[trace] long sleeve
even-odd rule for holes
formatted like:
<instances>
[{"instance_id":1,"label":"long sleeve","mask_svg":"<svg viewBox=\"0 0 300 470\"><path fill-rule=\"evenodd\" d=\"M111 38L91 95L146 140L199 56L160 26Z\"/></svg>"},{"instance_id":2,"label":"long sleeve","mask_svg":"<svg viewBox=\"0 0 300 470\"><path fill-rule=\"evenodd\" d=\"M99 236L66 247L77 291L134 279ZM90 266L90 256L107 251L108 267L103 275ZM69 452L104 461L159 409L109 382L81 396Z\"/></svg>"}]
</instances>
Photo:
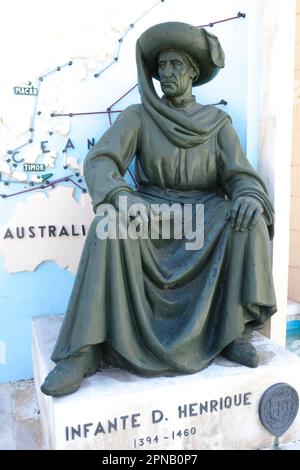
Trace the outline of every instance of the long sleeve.
<instances>
[{"instance_id":1,"label":"long sleeve","mask_svg":"<svg viewBox=\"0 0 300 470\"><path fill-rule=\"evenodd\" d=\"M94 209L101 203L108 201L113 194L122 189L130 191L132 190L123 177L137 151L141 122L140 105L133 105L128 108L119 116L115 122L105 133L92 149L88 153L84 162L84 174L90 195L91 195Z\"/></svg>"},{"instance_id":2,"label":"long sleeve","mask_svg":"<svg viewBox=\"0 0 300 470\"><path fill-rule=\"evenodd\" d=\"M218 135L218 167L219 177L225 193L230 199L234 200L241 196L250 196L259 200L263 206L264 212L264 217L269 229L270 238L273 238L274 212L272 204L269 198L265 184L251 165L244 154L238 137L231 123L227 123L221 130Z\"/></svg>"}]
</instances>

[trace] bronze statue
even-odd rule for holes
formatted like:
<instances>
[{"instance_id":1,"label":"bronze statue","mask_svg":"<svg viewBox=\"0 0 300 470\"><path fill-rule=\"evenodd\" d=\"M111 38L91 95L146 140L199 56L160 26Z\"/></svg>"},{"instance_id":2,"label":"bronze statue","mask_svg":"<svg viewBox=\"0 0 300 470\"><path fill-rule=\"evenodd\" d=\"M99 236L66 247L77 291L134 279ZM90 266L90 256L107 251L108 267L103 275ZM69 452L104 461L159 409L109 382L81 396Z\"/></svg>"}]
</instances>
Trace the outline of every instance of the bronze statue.
<instances>
[{"instance_id":1,"label":"bronze statue","mask_svg":"<svg viewBox=\"0 0 300 470\"><path fill-rule=\"evenodd\" d=\"M277 311L271 271L270 240L273 235L274 212L264 183L245 157L229 116L217 107L198 104L192 94L192 87L208 83L224 65L224 53L217 38L205 30L183 23L169 22L156 25L144 32L137 42L136 53L139 87L142 103L128 107L89 152L85 161L84 172L96 215L91 225L82 255L67 312L52 357L56 365L42 385L42 391L48 395L59 396L71 393L78 389L83 378L108 365L123 367L132 372L146 376L195 373L208 366L218 354L249 367L258 366L258 353L249 340L254 329L259 329ZM141 201L149 212L152 204L204 204L204 247L193 251L185 250L185 239L98 239L96 231L101 203L108 202L119 208L120 195L127 197L128 206ZM135 156L135 173L138 186L134 192L123 176ZM152 78L159 79L164 96L160 99L154 89Z\"/></svg>"}]
</instances>

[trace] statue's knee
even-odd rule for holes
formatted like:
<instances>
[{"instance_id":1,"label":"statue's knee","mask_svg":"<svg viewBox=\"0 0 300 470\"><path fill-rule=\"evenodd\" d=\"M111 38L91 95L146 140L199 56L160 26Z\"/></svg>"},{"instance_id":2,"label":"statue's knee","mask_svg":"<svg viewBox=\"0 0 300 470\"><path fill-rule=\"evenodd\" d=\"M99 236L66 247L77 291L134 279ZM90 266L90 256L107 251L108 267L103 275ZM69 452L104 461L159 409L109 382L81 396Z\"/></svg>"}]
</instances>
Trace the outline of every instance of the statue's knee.
<instances>
[{"instance_id":1,"label":"statue's knee","mask_svg":"<svg viewBox=\"0 0 300 470\"><path fill-rule=\"evenodd\" d=\"M263 230L267 229L267 225L264 217L262 216L260 216L257 223L256 227L258 227L258 229Z\"/></svg>"},{"instance_id":2,"label":"statue's knee","mask_svg":"<svg viewBox=\"0 0 300 470\"><path fill-rule=\"evenodd\" d=\"M267 235L268 234L268 230L266 222L263 216L261 216L256 224L251 230L253 232L257 234Z\"/></svg>"}]
</instances>

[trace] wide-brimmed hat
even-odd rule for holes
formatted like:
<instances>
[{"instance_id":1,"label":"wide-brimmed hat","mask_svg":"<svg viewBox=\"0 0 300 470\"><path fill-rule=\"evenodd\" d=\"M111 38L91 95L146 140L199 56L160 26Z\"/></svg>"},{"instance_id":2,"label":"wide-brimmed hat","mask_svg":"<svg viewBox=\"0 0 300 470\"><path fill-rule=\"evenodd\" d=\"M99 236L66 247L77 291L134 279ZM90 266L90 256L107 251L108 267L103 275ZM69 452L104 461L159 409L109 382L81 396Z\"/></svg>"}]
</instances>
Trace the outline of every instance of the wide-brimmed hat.
<instances>
[{"instance_id":1,"label":"wide-brimmed hat","mask_svg":"<svg viewBox=\"0 0 300 470\"><path fill-rule=\"evenodd\" d=\"M158 66L157 64L159 52L166 49L182 50L192 56L200 68L200 74L197 80L193 84L193 86L202 85L212 80L225 65L224 61L225 55L218 39L215 35L209 33L203 28L198 28L189 24L178 22L167 22L152 26L142 34L138 41L142 50L143 58L147 65L153 78L159 79L158 72Z\"/></svg>"}]
</instances>

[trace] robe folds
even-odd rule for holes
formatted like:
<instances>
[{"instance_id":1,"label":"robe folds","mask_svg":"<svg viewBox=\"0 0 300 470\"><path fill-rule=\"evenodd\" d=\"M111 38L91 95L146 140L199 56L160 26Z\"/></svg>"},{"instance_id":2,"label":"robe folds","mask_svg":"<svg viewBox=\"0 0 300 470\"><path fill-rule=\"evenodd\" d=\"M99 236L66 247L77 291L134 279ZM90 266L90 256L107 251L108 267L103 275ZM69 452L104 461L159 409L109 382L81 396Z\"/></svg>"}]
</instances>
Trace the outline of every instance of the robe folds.
<instances>
[{"instance_id":1,"label":"robe folds","mask_svg":"<svg viewBox=\"0 0 300 470\"><path fill-rule=\"evenodd\" d=\"M243 153L239 140L227 114L213 106L203 106L194 102L175 110L164 97L159 105L206 130L204 137L198 142L181 146L165 132L166 120L161 125L143 104L133 105L126 109L90 151L85 160L84 173L95 210L101 203L108 202L119 190L133 191L124 178L124 174L135 156L135 174L138 186L134 193L148 203L204 204L204 243L202 248L192 251L186 249L186 240L116 239L100 240L96 234L96 227L100 217L96 214L89 231L81 258L67 312L52 357L55 362L68 357L88 345L97 345L100 354L106 355L106 363L114 363L113 356L118 357L129 370L142 374L194 373L204 368L233 340L260 328L277 311L271 269L270 239L273 235L274 213L264 184ZM250 196L259 200L264 211L254 229L236 233L226 219L226 214L238 196Z\"/></svg>"}]
</instances>

